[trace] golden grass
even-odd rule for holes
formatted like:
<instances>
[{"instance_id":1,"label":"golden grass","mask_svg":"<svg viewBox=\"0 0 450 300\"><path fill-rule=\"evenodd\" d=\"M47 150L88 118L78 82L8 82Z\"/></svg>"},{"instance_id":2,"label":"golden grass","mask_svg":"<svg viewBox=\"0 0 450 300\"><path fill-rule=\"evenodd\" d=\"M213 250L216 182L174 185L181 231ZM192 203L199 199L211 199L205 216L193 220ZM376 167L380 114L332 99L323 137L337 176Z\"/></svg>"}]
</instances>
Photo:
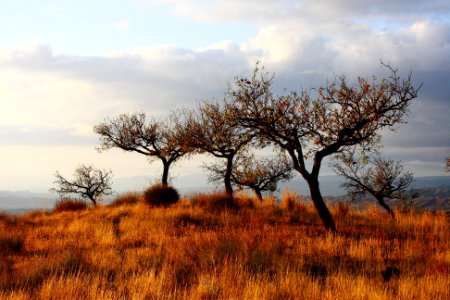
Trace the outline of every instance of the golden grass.
<instances>
[{"instance_id":1,"label":"golden grass","mask_svg":"<svg viewBox=\"0 0 450 300\"><path fill-rule=\"evenodd\" d=\"M222 199L222 195L197 195L194 202L184 198L172 207L151 208L141 202L86 209L49 214L37 213L12 218L4 214L0 218L0 299L450 299L450 293L450 222L445 212L397 214L395 220L374 206L360 212L341 204L331 206L338 230L336 234L326 233L311 204L299 200L292 192L280 207L271 198L260 202L247 196L238 196L232 205ZM394 270L388 279L389 270ZM205 204L208 200L216 204Z\"/></svg>"},{"instance_id":2,"label":"golden grass","mask_svg":"<svg viewBox=\"0 0 450 300\"><path fill-rule=\"evenodd\" d=\"M126 192L117 196L109 205L114 207L126 205L134 205L141 201L143 201L141 193L135 192Z\"/></svg>"}]
</instances>

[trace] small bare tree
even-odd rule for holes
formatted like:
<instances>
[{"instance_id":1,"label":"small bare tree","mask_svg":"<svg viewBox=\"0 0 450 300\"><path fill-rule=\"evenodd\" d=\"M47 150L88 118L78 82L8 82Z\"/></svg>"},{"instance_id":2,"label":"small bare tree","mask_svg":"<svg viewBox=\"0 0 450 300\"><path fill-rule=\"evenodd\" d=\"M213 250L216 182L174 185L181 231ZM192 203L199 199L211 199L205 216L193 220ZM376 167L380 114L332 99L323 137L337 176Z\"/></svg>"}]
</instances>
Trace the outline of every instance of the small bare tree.
<instances>
[{"instance_id":1,"label":"small bare tree","mask_svg":"<svg viewBox=\"0 0 450 300\"><path fill-rule=\"evenodd\" d=\"M111 183L112 185L112 171L99 170L91 166L82 165L76 169L74 173L74 179L71 181L64 178L57 170L55 174L56 178L54 183L56 187L49 190L58 193L62 197L69 194L79 194L82 198L91 200L95 207L104 196L112 195Z\"/></svg>"},{"instance_id":2,"label":"small bare tree","mask_svg":"<svg viewBox=\"0 0 450 300\"><path fill-rule=\"evenodd\" d=\"M100 141L101 145L98 149L101 151L116 148L131 152L136 152L146 156L150 161L155 158L160 159L163 165L162 184L168 186L169 172L169 168L180 158L188 153L180 142L183 139L182 134L183 126L179 125L179 120L175 114L163 123L152 118L147 122L145 113L135 113L133 114L124 114L112 119L108 119L94 127L94 131L100 135Z\"/></svg>"},{"instance_id":3,"label":"small bare tree","mask_svg":"<svg viewBox=\"0 0 450 300\"><path fill-rule=\"evenodd\" d=\"M224 159L225 164L222 175L226 193L230 195L233 193L232 180L232 172L235 159L240 152L246 150L252 140L252 136L247 133L242 127L237 124L232 110L230 110L216 102L202 102L199 106L197 111L187 111L187 134L185 134L185 146L199 153L208 153L217 158Z\"/></svg>"},{"instance_id":4,"label":"small bare tree","mask_svg":"<svg viewBox=\"0 0 450 300\"><path fill-rule=\"evenodd\" d=\"M278 182L290 180L293 177L292 168L290 161L285 155L281 154L271 159L256 159L253 154L243 153L237 157L231 176L231 180L233 184L242 188L248 188L254 191L259 200L263 200L262 192L267 191L274 192L277 188ZM211 165L206 168L211 172L210 181L215 182L222 181L227 169L221 163Z\"/></svg>"},{"instance_id":5,"label":"small bare tree","mask_svg":"<svg viewBox=\"0 0 450 300\"><path fill-rule=\"evenodd\" d=\"M446 172L450 172L450 157L448 157L446 161Z\"/></svg>"},{"instance_id":6,"label":"small bare tree","mask_svg":"<svg viewBox=\"0 0 450 300\"><path fill-rule=\"evenodd\" d=\"M385 210L394 217L394 212L385 201L385 199L398 199L402 200L402 195L410 185L413 179L413 174L410 172L403 172L403 165L399 162L395 162L390 159L385 159L378 153L371 157L363 157L355 158L353 154L341 154L342 164L336 163L333 166L337 174L344 177L345 181L341 186L345 188L352 195L359 194L364 195L368 193L372 195Z\"/></svg>"}]
</instances>

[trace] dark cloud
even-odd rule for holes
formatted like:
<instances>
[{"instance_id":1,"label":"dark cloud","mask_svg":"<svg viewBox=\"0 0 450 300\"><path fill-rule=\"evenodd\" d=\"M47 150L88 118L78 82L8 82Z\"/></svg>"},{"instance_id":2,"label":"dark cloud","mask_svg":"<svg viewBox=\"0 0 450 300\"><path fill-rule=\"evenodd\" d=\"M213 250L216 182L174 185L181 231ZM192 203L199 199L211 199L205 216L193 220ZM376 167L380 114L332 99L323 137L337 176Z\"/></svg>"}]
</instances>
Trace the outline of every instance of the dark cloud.
<instances>
[{"instance_id":1,"label":"dark cloud","mask_svg":"<svg viewBox=\"0 0 450 300\"><path fill-rule=\"evenodd\" d=\"M412 77L416 84L422 83L423 85L419 93L421 97L428 99L432 99L433 101L441 103L441 105L450 105L450 64L448 70L431 70L416 72L412 72Z\"/></svg>"}]
</instances>

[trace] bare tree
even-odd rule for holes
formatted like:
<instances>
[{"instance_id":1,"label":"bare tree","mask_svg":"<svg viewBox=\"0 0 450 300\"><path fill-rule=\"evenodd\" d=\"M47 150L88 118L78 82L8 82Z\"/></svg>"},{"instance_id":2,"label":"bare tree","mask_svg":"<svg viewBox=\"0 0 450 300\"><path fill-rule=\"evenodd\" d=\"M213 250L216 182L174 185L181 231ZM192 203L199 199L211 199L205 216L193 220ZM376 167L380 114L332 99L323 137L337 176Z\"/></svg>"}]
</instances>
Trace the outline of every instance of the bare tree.
<instances>
[{"instance_id":1,"label":"bare tree","mask_svg":"<svg viewBox=\"0 0 450 300\"><path fill-rule=\"evenodd\" d=\"M258 198L258 199L263 200L262 192L267 191L274 192L277 188L278 182L290 180L293 176L291 162L286 156L281 154L271 159L263 158L257 160L253 154L243 153L237 156L231 176L231 182L235 185L241 188L248 188L254 191ZM222 181L226 170L223 164L218 163L207 167L207 169L211 171L210 181L215 182Z\"/></svg>"},{"instance_id":2,"label":"bare tree","mask_svg":"<svg viewBox=\"0 0 450 300\"><path fill-rule=\"evenodd\" d=\"M253 133L282 148L290 155L294 169L298 171L308 183L311 198L325 227L335 232L335 224L321 194L318 180L322 161L326 157L356 146L369 149L380 142L380 129L387 128L393 129L394 125L404 121L404 117L408 112L408 107L412 99L416 98L418 89L411 85L411 75L402 81L396 71L389 66L390 76L381 80L358 78L354 86L350 85L344 75L323 87L298 93L294 92L286 95L276 96L270 91L273 77L257 66L251 78L237 78L229 92L228 105L234 108L241 126L251 129ZM306 162L311 157L313 165L309 171Z\"/></svg>"},{"instance_id":3,"label":"bare tree","mask_svg":"<svg viewBox=\"0 0 450 300\"><path fill-rule=\"evenodd\" d=\"M402 199L402 195L410 185L413 179L413 174L410 172L403 172L403 165L399 162L395 162L390 159L383 159L380 154L376 153L373 157L362 157L356 158L351 154L344 154L341 156L343 163L336 163L333 166L337 174L344 177L345 181L341 186L352 194L359 194L364 195L367 193L371 194L386 211L394 217L394 211L386 204L385 199Z\"/></svg>"},{"instance_id":4,"label":"bare tree","mask_svg":"<svg viewBox=\"0 0 450 300\"><path fill-rule=\"evenodd\" d=\"M277 186L280 181L287 181L293 178L292 165L289 159L284 154L280 154L271 159L256 159L254 155L245 155L239 158L235 168L234 169L232 175L232 182L241 187L247 187L253 190L259 199L262 200L262 192L267 191L274 192L277 190Z\"/></svg>"},{"instance_id":5,"label":"bare tree","mask_svg":"<svg viewBox=\"0 0 450 300\"><path fill-rule=\"evenodd\" d=\"M233 165L236 156L240 151L244 151L252 140L252 136L247 133L242 127L237 124L232 110L229 110L224 106L216 102L202 102L199 106L197 111L186 112L189 114L187 124L187 128L188 134L185 135L185 144L188 148L193 149L199 153L208 153L225 161L225 165L222 178L225 186L226 193L231 195L233 191L231 180Z\"/></svg>"},{"instance_id":6,"label":"bare tree","mask_svg":"<svg viewBox=\"0 0 450 300\"><path fill-rule=\"evenodd\" d=\"M91 200L95 207L104 196L112 195L111 183L112 184L112 171L99 170L91 166L82 165L76 169L74 173L74 178L72 181L65 179L57 170L55 174L56 178L54 183L56 187L49 190L58 193L61 197L70 194L79 194L82 198Z\"/></svg>"},{"instance_id":7,"label":"bare tree","mask_svg":"<svg viewBox=\"0 0 450 300\"><path fill-rule=\"evenodd\" d=\"M108 119L94 127L94 131L100 135L100 141L101 145L98 149L101 151L116 148L131 152L136 152L146 156L151 161L154 159L158 159L163 163L162 185L168 185L169 169L177 160L188 153L180 142L183 138L183 126L179 124L179 120L176 114L171 115L169 119L163 122L151 119L147 122L145 113L135 113L133 114L122 114L117 117L112 119Z\"/></svg>"},{"instance_id":8,"label":"bare tree","mask_svg":"<svg viewBox=\"0 0 450 300\"><path fill-rule=\"evenodd\" d=\"M448 157L446 161L446 172L450 172L450 157Z\"/></svg>"}]
</instances>

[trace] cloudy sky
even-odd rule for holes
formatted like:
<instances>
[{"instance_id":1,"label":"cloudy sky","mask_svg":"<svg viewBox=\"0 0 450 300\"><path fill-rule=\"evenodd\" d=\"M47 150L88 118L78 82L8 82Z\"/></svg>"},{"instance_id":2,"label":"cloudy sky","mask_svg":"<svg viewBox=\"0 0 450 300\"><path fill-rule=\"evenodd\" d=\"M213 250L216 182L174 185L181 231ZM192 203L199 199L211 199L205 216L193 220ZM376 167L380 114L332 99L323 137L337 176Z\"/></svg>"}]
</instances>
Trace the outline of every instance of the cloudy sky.
<instances>
[{"instance_id":1,"label":"cloudy sky","mask_svg":"<svg viewBox=\"0 0 450 300\"><path fill-rule=\"evenodd\" d=\"M414 84L423 86L407 120L396 132L384 132L384 151L389 157L402 160L408 169L414 171L416 176L444 175L444 161L450 152L450 2L446 0L381 0L377 1L367 0L247 0L142 0L12 1L0 0L0 190L47 191L52 185L55 170L69 176L81 162L112 170L117 178L146 175L157 176L161 171L159 163L149 164L141 155L112 150L99 154L96 150L98 139L91 128L104 119L125 112L143 111L151 115L164 117L172 109L182 106L194 106L198 100L221 98L235 75L249 75L256 61L261 61L268 71L275 73L275 88L293 90L321 85L335 75L345 74L352 78L356 76L386 75L380 64L380 59L398 68L403 76L412 71ZM200 158L180 162L171 175L178 176L202 172Z\"/></svg>"}]
</instances>

